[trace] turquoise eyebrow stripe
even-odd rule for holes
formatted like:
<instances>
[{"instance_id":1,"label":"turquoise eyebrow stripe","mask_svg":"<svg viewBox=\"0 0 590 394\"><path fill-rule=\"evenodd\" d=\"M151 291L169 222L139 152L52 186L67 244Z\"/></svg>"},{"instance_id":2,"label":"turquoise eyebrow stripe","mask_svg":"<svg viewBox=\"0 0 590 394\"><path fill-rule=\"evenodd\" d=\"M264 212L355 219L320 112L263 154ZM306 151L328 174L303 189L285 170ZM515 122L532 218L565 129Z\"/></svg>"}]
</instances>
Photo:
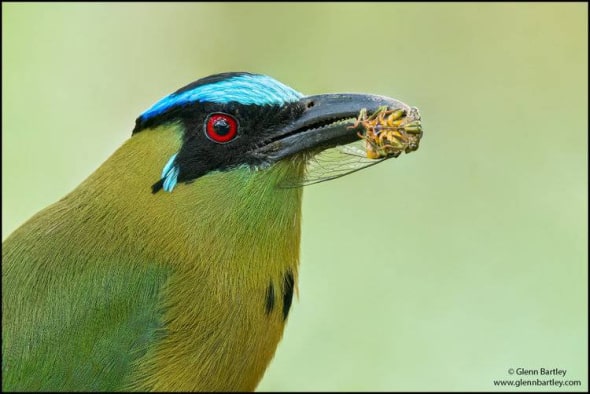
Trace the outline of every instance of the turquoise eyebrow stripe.
<instances>
[{"instance_id":1,"label":"turquoise eyebrow stripe","mask_svg":"<svg viewBox=\"0 0 590 394\"><path fill-rule=\"evenodd\" d=\"M282 105L289 102L297 101L304 95L270 77L263 75L241 75L218 82L199 86L191 90L176 94L172 94L161 99L141 115L144 120L159 115L173 107L196 102L210 102L223 104L231 102L236 102L246 105Z\"/></svg>"}]
</instances>

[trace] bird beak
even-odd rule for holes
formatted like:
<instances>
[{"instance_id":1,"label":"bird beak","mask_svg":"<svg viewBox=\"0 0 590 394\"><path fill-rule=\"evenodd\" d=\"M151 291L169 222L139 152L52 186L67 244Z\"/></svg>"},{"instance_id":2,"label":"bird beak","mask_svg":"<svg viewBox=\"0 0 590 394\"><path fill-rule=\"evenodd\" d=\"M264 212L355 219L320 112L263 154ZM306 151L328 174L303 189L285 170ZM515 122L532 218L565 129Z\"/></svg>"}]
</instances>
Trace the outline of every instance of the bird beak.
<instances>
[{"instance_id":1,"label":"bird beak","mask_svg":"<svg viewBox=\"0 0 590 394\"><path fill-rule=\"evenodd\" d=\"M324 94L305 97L300 100L298 104L304 109L301 115L286 126L277 131L269 142L256 150L255 154L273 161L277 161L299 153L306 152L318 153L323 150L357 141L360 128L354 126L361 110L365 109L368 116L384 106L391 110L401 109L409 113L411 108L407 105L397 100L383 96L364 94Z\"/></svg>"}]
</instances>

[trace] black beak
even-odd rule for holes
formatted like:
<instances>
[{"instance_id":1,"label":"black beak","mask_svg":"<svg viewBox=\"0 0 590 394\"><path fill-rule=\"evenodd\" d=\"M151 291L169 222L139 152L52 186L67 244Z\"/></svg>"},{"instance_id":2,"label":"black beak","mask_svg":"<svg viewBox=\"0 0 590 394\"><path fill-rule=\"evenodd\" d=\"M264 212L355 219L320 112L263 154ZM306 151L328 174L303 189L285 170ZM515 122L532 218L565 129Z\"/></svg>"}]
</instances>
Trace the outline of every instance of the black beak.
<instances>
[{"instance_id":1,"label":"black beak","mask_svg":"<svg viewBox=\"0 0 590 394\"><path fill-rule=\"evenodd\" d=\"M368 116L385 106L390 110L404 109L408 114L411 108L407 105L397 100L383 96L364 94L325 94L305 97L296 103L304 108L303 113L295 120L277 132L273 137L272 141L257 149L256 155L260 155L272 161L276 161L303 152L310 152L317 153L323 150L357 141L359 137L357 133L361 129L353 127L362 109L366 109Z\"/></svg>"}]
</instances>

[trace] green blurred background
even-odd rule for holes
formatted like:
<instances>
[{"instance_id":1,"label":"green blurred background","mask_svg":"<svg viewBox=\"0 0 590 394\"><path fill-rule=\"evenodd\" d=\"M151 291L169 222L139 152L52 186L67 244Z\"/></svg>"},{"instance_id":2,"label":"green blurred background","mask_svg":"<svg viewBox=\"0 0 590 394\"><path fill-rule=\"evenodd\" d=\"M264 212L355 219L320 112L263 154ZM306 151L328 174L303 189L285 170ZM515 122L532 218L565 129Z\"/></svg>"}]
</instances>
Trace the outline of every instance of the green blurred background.
<instances>
[{"instance_id":1,"label":"green blurred background","mask_svg":"<svg viewBox=\"0 0 590 394\"><path fill-rule=\"evenodd\" d=\"M491 380L511 378L508 368L567 368L567 378L583 381L574 389L587 390L588 325L587 281L588 145L588 6L584 3L554 4L353 4L333 3L221 4L2 4L2 239L34 213L65 195L103 162L129 136L136 117L159 98L196 79L215 72L244 70L268 74L304 93L361 92L389 95L421 109L425 131L420 150L349 176L305 188L299 300L295 302L283 340L258 390L499 390ZM556 387L530 387L526 390L556 390Z\"/></svg>"}]
</instances>

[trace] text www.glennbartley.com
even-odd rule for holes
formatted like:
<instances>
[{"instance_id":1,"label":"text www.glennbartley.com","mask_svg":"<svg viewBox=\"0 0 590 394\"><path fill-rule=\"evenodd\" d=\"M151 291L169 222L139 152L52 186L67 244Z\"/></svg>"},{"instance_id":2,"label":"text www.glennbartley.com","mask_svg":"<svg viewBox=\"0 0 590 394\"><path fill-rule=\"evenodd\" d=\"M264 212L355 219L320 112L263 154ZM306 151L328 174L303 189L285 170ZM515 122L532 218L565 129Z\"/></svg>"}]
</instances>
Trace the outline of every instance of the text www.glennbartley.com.
<instances>
[{"instance_id":1,"label":"text www.glennbartley.com","mask_svg":"<svg viewBox=\"0 0 590 394\"><path fill-rule=\"evenodd\" d=\"M580 380L576 380L564 379L567 373L566 369L553 368L553 369L540 368L536 369L516 368L509 368L507 372L511 375L517 375L520 377L509 379L493 380L494 386L502 386L518 388L521 387L533 387L538 386L559 388L564 387L581 386L582 384Z\"/></svg>"}]
</instances>

